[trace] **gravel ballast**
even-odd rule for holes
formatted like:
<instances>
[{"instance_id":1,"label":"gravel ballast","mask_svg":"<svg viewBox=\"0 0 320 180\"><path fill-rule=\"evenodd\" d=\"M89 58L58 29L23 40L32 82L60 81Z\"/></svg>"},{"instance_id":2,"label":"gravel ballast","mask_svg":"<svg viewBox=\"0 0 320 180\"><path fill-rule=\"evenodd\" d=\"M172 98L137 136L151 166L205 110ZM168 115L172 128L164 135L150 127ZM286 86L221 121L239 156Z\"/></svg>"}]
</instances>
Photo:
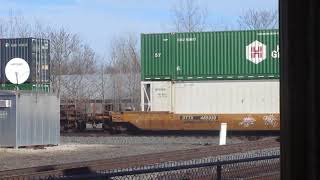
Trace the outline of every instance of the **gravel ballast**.
<instances>
[{"instance_id":1,"label":"gravel ballast","mask_svg":"<svg viewBox=\"0 0 320 180\"><path fill-rule=\"evenodd\" d=\"M217 145L219 141L218 137L201 137L194 136L190 137L186 136L115 136L93 137L61 136L61 142L60 146L48 147L44 149L31 149L23 148L19 149L5 148L0 148L0 171L5 170L22 168L46 165L85 161L112 158L135 155L171 151L202 147L208 145ZM227 144L241 143L247 141L245 138L234 137L227 139Z\"/></svg>"}]
</instances>

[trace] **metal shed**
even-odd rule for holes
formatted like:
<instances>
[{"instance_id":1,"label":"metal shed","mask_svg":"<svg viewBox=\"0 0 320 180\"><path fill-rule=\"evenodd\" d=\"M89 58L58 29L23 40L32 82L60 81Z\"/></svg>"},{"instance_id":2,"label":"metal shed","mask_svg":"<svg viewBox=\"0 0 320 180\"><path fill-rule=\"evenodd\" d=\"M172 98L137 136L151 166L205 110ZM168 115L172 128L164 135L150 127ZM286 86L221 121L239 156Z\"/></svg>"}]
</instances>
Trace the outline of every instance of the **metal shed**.
<instances>
[{"instance_id":1,"label":"metal shed","mask_svg":"<svg viewBox=\"0 0 320 180\"><path fill-rule=\"evenodd\" d=\"M41 145L59 145L60 131L59 97L53 94L47 93L16 91L0 91L0 147L15 147Z\"/></svg>"}]
</instances>

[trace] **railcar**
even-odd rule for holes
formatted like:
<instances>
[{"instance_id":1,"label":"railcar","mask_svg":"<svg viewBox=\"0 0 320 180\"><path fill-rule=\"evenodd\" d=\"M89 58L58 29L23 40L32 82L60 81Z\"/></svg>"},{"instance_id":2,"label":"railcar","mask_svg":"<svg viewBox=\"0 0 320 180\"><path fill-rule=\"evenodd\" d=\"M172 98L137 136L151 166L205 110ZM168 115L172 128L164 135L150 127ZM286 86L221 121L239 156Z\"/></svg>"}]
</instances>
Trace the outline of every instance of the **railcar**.
<instances>
[{"instance_id":1,"label":"railcar","mask_svg":"<svg viewBox=\"0 0 320 180\"><path fill-rule=\"evenodd\" d=\"M83 131L87 129L87 124L91 125L92 128L96 128L98 124L102 124L102 128L107 130L109 126L109 122L111 122L111 117L109 113L112 109L112 104L110 103L94 100L86 100L82 101L66 100L65 99L61 101L60 108L60 124L61 128L60 129L62 132L72 130Z\"/></svg>"},{"instance_id":2,"label":"railcar","mask_svg":"<svg viewBox=\"0 0 320 180\"><path fill-rule=\"evenodd\" d=\"M227 123L228 130L242 132L254 132L258 131L279 132L280 128L279 96L279 45L278 30L255 30L251 31L194 32L188 33L175 33L141 34L141 112L111 112L103 123L104 129L114 132L143 130L148 131L219 131L221 123Z\"/></svg>"},{"instance_id":3,"label":"railcar","mask_svg":"<svg viewBox=\"0 0 320 180\"><path fill-rule=\"evenodd\" d=\"M220 123L227 123L228 130L249 132L258 131L280 131L279 103L279 45L278 30L255 30L251 31L234 31L175 33L141 34L141 112L111 112L112 121L111 125L120 131L121 128L125 130L132 129L156 131L211 131L220 130Z\"/></svg>"},{"instance_id":4,"label":"railcar","mask_svg":"<svg viewBox=\"0 0 320 180\"><path fill-rule=\"evenodd\" d=\"M167 132L172 131L197 132L202 131L207 132L220 130L221 123L227 123L227 127L228 131L241 132L279 132L280 128L280 119L279 114L178 114L167 112L111 112L112 121L110 129L114 132L129 132L146 131L161 132L165 131Z\"/></svg>"}]
</instances>

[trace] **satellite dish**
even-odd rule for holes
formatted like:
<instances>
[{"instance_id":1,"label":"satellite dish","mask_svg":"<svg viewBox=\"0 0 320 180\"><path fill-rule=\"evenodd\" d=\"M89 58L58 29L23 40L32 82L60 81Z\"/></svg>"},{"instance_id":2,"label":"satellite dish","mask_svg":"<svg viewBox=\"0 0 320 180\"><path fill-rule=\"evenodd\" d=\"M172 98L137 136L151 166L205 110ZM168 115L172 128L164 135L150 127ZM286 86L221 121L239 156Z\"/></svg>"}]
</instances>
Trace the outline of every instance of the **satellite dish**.
<instances>
[{"instance_id":1,"label":"satellite dish","mask_svg":"<svg viewBox=\"0 0 320 180\"><path fill-rule=\"evenodd\" d=\"M6 64L5 71L6 78L12 83L15 84L21 84L25 82L28 78L30 74L30 69L28 64L24 59L18 58L13 58Z\"/></svg>"}]
</instances>

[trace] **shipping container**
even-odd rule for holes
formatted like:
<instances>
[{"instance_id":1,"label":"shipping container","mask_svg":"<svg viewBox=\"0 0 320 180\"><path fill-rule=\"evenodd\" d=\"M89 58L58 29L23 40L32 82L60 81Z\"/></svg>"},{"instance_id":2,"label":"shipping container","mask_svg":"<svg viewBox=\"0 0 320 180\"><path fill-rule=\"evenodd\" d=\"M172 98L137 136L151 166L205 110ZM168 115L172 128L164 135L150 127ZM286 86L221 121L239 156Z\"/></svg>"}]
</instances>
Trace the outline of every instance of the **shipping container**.
<instances>
[{"instance_id":1,"label":"shipping container","mask_svg":"<svg viewBox=\"0 0 320 180\"><path fill-rule=\"evenodd\" d=\"M177 113L208 113L231 114L238 114L245 113L243 114L256 113L279 113L279 80L254 80L248 81L242 80L240 81L226 81L204 82L195 82L177 83L174 85L175 89L174 107L173 111Z\"/></svg>"},{"instance_id":2,"label":"shipping container","mask_svg":"<svg viewBox=\"0 0 320 180\"><path fill-rule=\"evenodd\" d=\"M0 91L0 147L15 147L41 145L55 145L59 144L60 132L60 105L59 97L53 94L47 93L16 91Z\"/></svg>"},{"instance_id":3,"label":"shipping container","mask_svg":"<svg viewBox=\"0 0 320 180\"><path fill-rule=\"evenodd\" d=\"M36 86L40 84L50 84L50 44L49 40L44 39L28 38L19 38L15 39L0 39L0 59L1 61L0 66L1 72L0 76L1 84L11 84L6 77L5 73L5 69L6 65L11 59L15 58L19 58L23 59L28 63L30 70L30 75L25 83L30 83L32 87L34 85Z\"/></svg>"},{"instance_id":4,"label":"shipping container","mask_svg":"<svg viewBox=\"0 0 320 180\"><path fill-rule=\"evenodd\" d=\"M222 79L234 80L243 79L279 79L279 37L278 30L254 30L250 31L235 31L213 32L170 33L156 34L141 34L141 49L142 81L158 80L179 81L190 81Z\"/></svg>"},{"instance_id":5,"label":"shipping container","mask_svg":"<svg viewBox=\"0 0 320 180\"><path fill-rule=\"evenodd\" d=\"M271 113L269 114L279 113L279 80L214 80L210 81L185 81L177 82L155 81L150 81L142 82L141 99L142 106L141 107L143 111L167 111L179 114L188 114L192 113L197 114L258 114Z\"/></svg>"}]
</instances>

